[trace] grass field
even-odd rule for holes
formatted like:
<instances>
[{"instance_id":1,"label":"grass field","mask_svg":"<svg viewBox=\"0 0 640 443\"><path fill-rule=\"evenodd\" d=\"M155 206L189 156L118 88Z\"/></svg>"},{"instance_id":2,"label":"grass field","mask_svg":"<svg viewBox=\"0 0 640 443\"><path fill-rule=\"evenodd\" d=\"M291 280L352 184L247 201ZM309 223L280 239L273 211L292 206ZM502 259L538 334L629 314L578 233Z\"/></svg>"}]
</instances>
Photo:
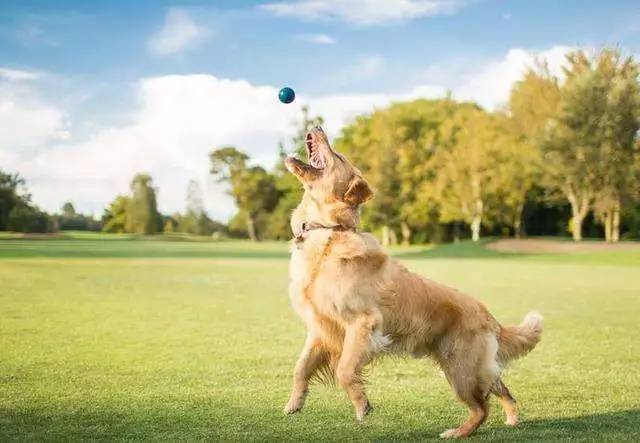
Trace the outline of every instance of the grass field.
<instances>
[{"instance_id":1,"label":"grass field","mask_svg":"<svg viewBox=\"0 0 640 443\"><path fill-rule=\"evenodd\" d=\"M288 417L281 412L288 395L291 371L304 337L304 327L291 311L286 293L288 253L285 244L199 241L147 241L128 238L88 235L46 239L0 238L0 439L94 440L129 439L162 440L427 440L464 419L466 413L430 361L386 359L376 363L369 378L368 392L376 410L359 426L344 393L334 388L314 385L303 413ZM506 254L465 243L434 248L398 249L393 253L413 270L462 289L483 300L503 323L516 323L532 308L545 314L545 331L542 342L528 357L513 364L504 379L520 403L522 424L514 429L504 426L502 412L494 400L491 417L473 440L640 440L640 251L528 255Z\"/></svg>"}]
</instances>

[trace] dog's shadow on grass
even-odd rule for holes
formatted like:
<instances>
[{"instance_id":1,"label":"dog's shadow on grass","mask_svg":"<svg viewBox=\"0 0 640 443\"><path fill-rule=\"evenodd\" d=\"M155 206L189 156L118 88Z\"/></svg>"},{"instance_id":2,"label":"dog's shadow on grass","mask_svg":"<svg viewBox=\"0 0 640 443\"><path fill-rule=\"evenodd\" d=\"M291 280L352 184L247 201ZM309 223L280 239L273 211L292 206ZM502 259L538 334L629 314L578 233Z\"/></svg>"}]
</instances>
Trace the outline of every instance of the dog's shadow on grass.
<instances>
[{"instance_id":1,"label":"dog's shadow on grass","mask_svg":"<svg viewBox=\"0 0 640 443\"><path fill-rule=\"evenodd\" d=\"M161 413L157 410L148 416L104 411L97 412L45 414L23 411L19 412L0 408L0 439L52 439L77 440L94 439L191 440L313 441L334 439L336 434L323 439L322 425L316 424L304 430L291 428L284 416L269 424L264 416L254 416L237 409L224 419L216 414L204 417L200 415ZM472 440L513 441L567 440L576 441L639 441L640 408L622 411L565 418L526 420L515 428L491 423L482 427L472 436ZM439 441L438 433L444 429L435 429L427 424L420 430L410 430L388 423L384 432L376 432L377 425L363 424L358 440L369 441ZM349 434L354 430L348 427L344 430ZM353 439L353 435L345 435L345 439Z\"/></svg>"},{"instance_id":2,"label":"dog's shadow on grass","mask_svg":"<svg viewBox=\"0 0 640 443\"><path fill-rule=\"evenodd\" d=\"M638 425L640 421L640 408L622 411L565 418L553 418L529 420L525 420L514 428L504 425L484 425L471 437L475 440L512 441L570 440L575 441L640 441L640 429ZM418 432L396 433L391 432L373 437L372 441L421 441L438 438L438 434L431 431Z\"/></svg>"}]
</instances>

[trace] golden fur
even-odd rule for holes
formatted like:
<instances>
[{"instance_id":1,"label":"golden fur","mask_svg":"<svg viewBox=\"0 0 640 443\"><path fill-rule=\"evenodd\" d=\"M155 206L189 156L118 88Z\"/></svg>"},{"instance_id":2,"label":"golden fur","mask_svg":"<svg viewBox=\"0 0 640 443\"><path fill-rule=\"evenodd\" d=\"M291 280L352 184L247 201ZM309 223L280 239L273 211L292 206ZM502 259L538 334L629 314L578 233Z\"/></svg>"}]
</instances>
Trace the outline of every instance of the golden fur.
<instances>
[{"instance_id":1,"label":"golden fur","mask_svg":"<svg viewBox=\"0 0 640 443\"><path fill-rule=\"evenodd\" d=\"M347 393L354 406L357 419L361 421L371 409L365 391L362 377L363 369L377 354L390 353L417 357L430 356L438 363L457 396L470 410L469 418L460 426L441 433L445 438L469 436L485 420L488 413L488 397L491 392L499 397L507 416L507 425L518 424L515 401L500 378L501 369L510 360L529 352L539 341L542 329L540 315L529 313L521 326L502 327L482 303L463 293L410 272L387 255L373 236L355 231L359 222L358 207L373 195L360 172L330 146L321 128L314 128L307 136L308 164L292 157L286 158L285 165L302 182L305 191L302 201L293 213L291 223L295 237L290 266L290 296L293 307L307 325L308 335L294 371L292 392L284 412L292 413L302 409L311 378L335 378Z\"/></svg>"}]
</instances>

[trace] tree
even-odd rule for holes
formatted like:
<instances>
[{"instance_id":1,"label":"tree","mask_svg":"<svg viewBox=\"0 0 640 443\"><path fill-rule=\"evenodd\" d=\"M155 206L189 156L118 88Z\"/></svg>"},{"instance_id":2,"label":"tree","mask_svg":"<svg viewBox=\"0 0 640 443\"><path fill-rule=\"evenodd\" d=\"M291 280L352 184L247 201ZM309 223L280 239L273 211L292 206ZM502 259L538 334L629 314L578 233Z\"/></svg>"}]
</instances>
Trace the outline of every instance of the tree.
<instances>
[{"instance_id":1,"label":"tree","mask_svg":"<svg viewBox=\"0 0 640 443\"><path fill-rule=\"evenodd\" d=\"M274 209L281 195L276 186L274 175L268 173L265 169L259 166L247 166L248 156L235 148L226 146L218 149L210 153L211 173L221 182L227 182L230 186L230 195L234 198L236 205L246 220L247 232L252 241L257 241L266 227L266 215Z\"/></svg>"},{"instance_id":2,"label":"tree","mask_svg":"<svg viewBox=\"0 0 640 443\"><path fill-rule=\"evenodd\" d=\"M551 74L545 61L538 61L536 66L528 69L521 80L516 82L511 89L508 107L510 118L516 133L520 135L525 141L537 147L543 142L549 129L551 120L557 117L561 104L561 90L558 78Z\"/></svg>"},{"instance_id":3,"label":"tree","mask_svg":"<svg viewBox=\"0 0 640 443\"><path fill-rule=\"evenodd\" d=\"M193 214L198 218L204 211L204 207L202 191L199 183L195 180L190 180L187 189L187 213Z\"/></svg>"},{"instance_id":4,"label":"tree","mask_svg":"<svg viewBox=\"0 0 640 443\"><path fill-rule=\"evenodd\" d=\"M41 210L36 206L31 203L31 195L27 192L25 180L16 173L14 174L6 173L0 170L0 230L7 230L19 232L48 232L54 230L54 223L47 213Z\"/></svg>"},{"instance_id":5,"label":"tree","mask_svg":"<svg viewBox=\"0 0 640 443\"><path fill-rule=\"evenodd\" d=\"M435 202L425 199L420 191L423 183L432 180L435 171L428 166L439 142L439 129L442 123L459 105L448 98L441 100L418 100L406 103L397 103L386 109L378 110L371 115L358 117L352 124L344 128L341 135L336 141L337 150L345 153L363 172L376 193L375 197L363 210L363 224L370 229L382 228L382 239L384 244L392 243L396 237L395 233L400 232L404 243L409 243L413 232L417 230L427 231L430 225L437 225L439 221Z\"/></svg>"},{"instance_id":6,"label":"tree","mask_svg":"<svg viewBox=\"0 0 640 443\"><path fill-rule=\"evenodd\" d=\"M561 99L561 90L558 79L551 74L546 61L538 61L536 65L526 71L522 79L514 84L510 93L508 108L508 120L509 130L515 139L510 146L512 156L507 168L502 170L508 174L503 177L504 185L502 189L507 191L503 201L512 203L508 206L513 207L512 220L515 236L520 236L522 232L522 213L530 190L537 184L543 184L543 166L541 152L541 148L546 138L550 128L550 122L559 114Z\"/></svg>"},{"instance_id":7,"label":"tree","mask_svg":"<svg viewBox=\"0 0 640 443\"><path fill-rule=\"evenodd\" d=\"M363 210L363 223L366 228L373 229L381 227L382 231L382 243L386 246L396 242L396 231L400 228L401 218L401 206L399 197L401 186L401 178L398 170L399 162L399 157L393 130L394 120L391 115L391 110L380 110L369 116L360 116L350 125L342 129L341 135L336 141L336 149L344 154L356 165L361 168L369 184L375 191L375 197Z\"/></svg>"},{"instance_id":8,"label":"tree","mask_svg":"<svg viewBox=\"0 0 640 443\"><path fill-rule=\"evenodd\" d=\"M62 207L62 215L65 217L71 218L77 215L74 207L72 203L70 202L66 202Z\"/></svg>"},{"instance_id":9,"label":"tree","mask_svg":"<svg viewBox=\"0 0 640 443\"><path fill-rule=\"evenodd\" d=\"M84 231L88 230L95 231L99 231L102 227L101 221L97 221L91 216L78 213L71 202L66 202L61 209L61 213L54 216L54 218L60 230L79 230Z\"/></svg>"},{"instance_id":10,"label":"tree","mask_svg":"<svg viewBox=\"0 0 640 443\"><path fill-rule=\"evenodd\" d=\"M183 232L199 235L204 235L200 222L204 213L202 192L199 183L194 180L190 180L187 189L187 199L186 210L184 215L178 215L178 229Z\"/></svg>"},{"instance_id":11,"label":"tree","mask_svg":"<svg viewBox=\"0 0 640 443\"><path fill-rule=\"evenodd\" d=\"M130 185L131 195L126 212L126 230L129 232L148 235L157 233L161 228L161 218L157 208L156 197L155 190L152 185L152 178L147 174L137 174L133 179Z\"/></svg>"},{"instance_id":12,"label":"tree","mask_svg":"<svg viewBox=\"0 0 640 443\"><path fill-rule=\"evenodd\" d=\"M556 187L561 190L571 205L572 212L571 229L574 240L582 240L582 224L594 202L599 199L599 205L607 220L608 239L618 238L620 193L630 181L633 152L633 141L638 128L639 105L637 79L638 69L632 58L622 59L618 51L605 49L592 58L583 51L577 51L568 56L569 67L565 69L567 78L561 90L561 101L559 116L552 120L551 128L543 145L548 175Z\"/></svg>"},{"instance_id":13,"label":"tree","mask_svg":"<svg viewBox=\"0 0 640 443\"><path fill-rule=\"evenodd\" d=\"M503 113L495 113L492 118L496 120L496 156L495 173L493 177L495 194L489 207L490 218L501 224L512 228L514 237L518 238L524 234L523 217L524 208L533 186L541 179L541 158L539 148L534 144L528 143L514 126L513 120Z\"/></svg>"},{"instance_id":14,"label":"tree","mask_svg":"<svg viewBox=\"0 0 640 443\"><path fill-rule=\"evenodd\" d=\"M631 57L623 58L619 51L604 49L592 62L593 68L598 74L596 82L601 83L604 104L602 118L600 122L602 137L600 145L600 168L601 184L595 198L595 207L604 223L606 241L617 242L620 237L620 216L622 201L628 196L635 181L635 157L637 150L636 135L640 126L640 89L638 83L639 66Z\"/></svg>"},{"instance_id":15,"label":"tree","mask_svg":"<svg viewBox=\"0 0 640 443\"><path fill-rule=\"evenodd\" d=\"M27 233L28 232L35 232L42 233L50 231L50 219L47 213L46 213L35 206L31 206L21 202L14 206L8 216L7 223L7 229L11 231Z\"/></svg>"},{"instance_id":16,"label":"tree","mask_svg":"<svg viewBox=\"0 0 640 443\"><path fill-rule=\"evenodd\" d=\"M16 205L21 204L28 205L29 200L29 196L20 193L20 188L25 187L25 180L17 174L6 173L0 169L0 231L8 230L9 215Z\"/></svg>"},{"instance_id":17,"label":"tree","mask_svg":"<svg viewBox=\"0 0 640 443\"><path fill-rule=\"evenodd\" d=\"M103 232L118 233L123 233L127 232L127 210L130 205L130 197L123 195L118 195L105 210L102 219L103 225L102 230Z\"/></svg>"},{"instance_id":18,"label":"tree","mask_svg":"<svg viewBox=\"0 0 640 443\"><path fill-rule=\"evenodd\" d=\"M164 226L165 226L164 232L171 232L176 231L198 235L211 235L216 232L221 234L226 232L226 227L220 223L210 219L204 208L202 192L199 183L194 180L190 180L187 190L187 199L186 210L184 214L177 213L171 217L166 217Z\"/></svg>"},{"instance_id":19,"label":"tree","mask_svg":"<svg viewBox=\"0 0 640 443\"><path fill-rule=\"evenodd\" d=\"M421 190L423 194L438 202L440 216L443 221L451 221L462 220L470 225L473 241L479 241L482 224L489 225L491 221L488 216L488 203L496 198L500 184L498 168L505 148L511 141L506 138L497 118L476 107L465 107L456 110L452 116L443 123L441 139L442 143L436 151L429 165L436 173L433 183L424 183Z\"/></svg>"}]
</instances>

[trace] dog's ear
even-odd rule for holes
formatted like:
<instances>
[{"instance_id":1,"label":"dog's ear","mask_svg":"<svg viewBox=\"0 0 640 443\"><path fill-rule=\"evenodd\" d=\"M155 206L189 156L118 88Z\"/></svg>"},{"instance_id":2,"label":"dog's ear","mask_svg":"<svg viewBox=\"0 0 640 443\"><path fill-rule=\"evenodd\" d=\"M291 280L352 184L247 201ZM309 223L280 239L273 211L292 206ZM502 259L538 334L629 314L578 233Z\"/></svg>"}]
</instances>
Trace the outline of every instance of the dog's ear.
<instances>
[{"instance_id":1,"label":"dog's ear","mask_svg":"<svg viewBox=\"0 0 640 443\"><path fill-rule=\"evenodd\" d=\"M366 181L359 177L356 177L351 181L347 190L344 196L344 201L348 204L352 206L357 206L365 202L370 199L373 195L373 193Z\"/></svg>"}]
</instances>

